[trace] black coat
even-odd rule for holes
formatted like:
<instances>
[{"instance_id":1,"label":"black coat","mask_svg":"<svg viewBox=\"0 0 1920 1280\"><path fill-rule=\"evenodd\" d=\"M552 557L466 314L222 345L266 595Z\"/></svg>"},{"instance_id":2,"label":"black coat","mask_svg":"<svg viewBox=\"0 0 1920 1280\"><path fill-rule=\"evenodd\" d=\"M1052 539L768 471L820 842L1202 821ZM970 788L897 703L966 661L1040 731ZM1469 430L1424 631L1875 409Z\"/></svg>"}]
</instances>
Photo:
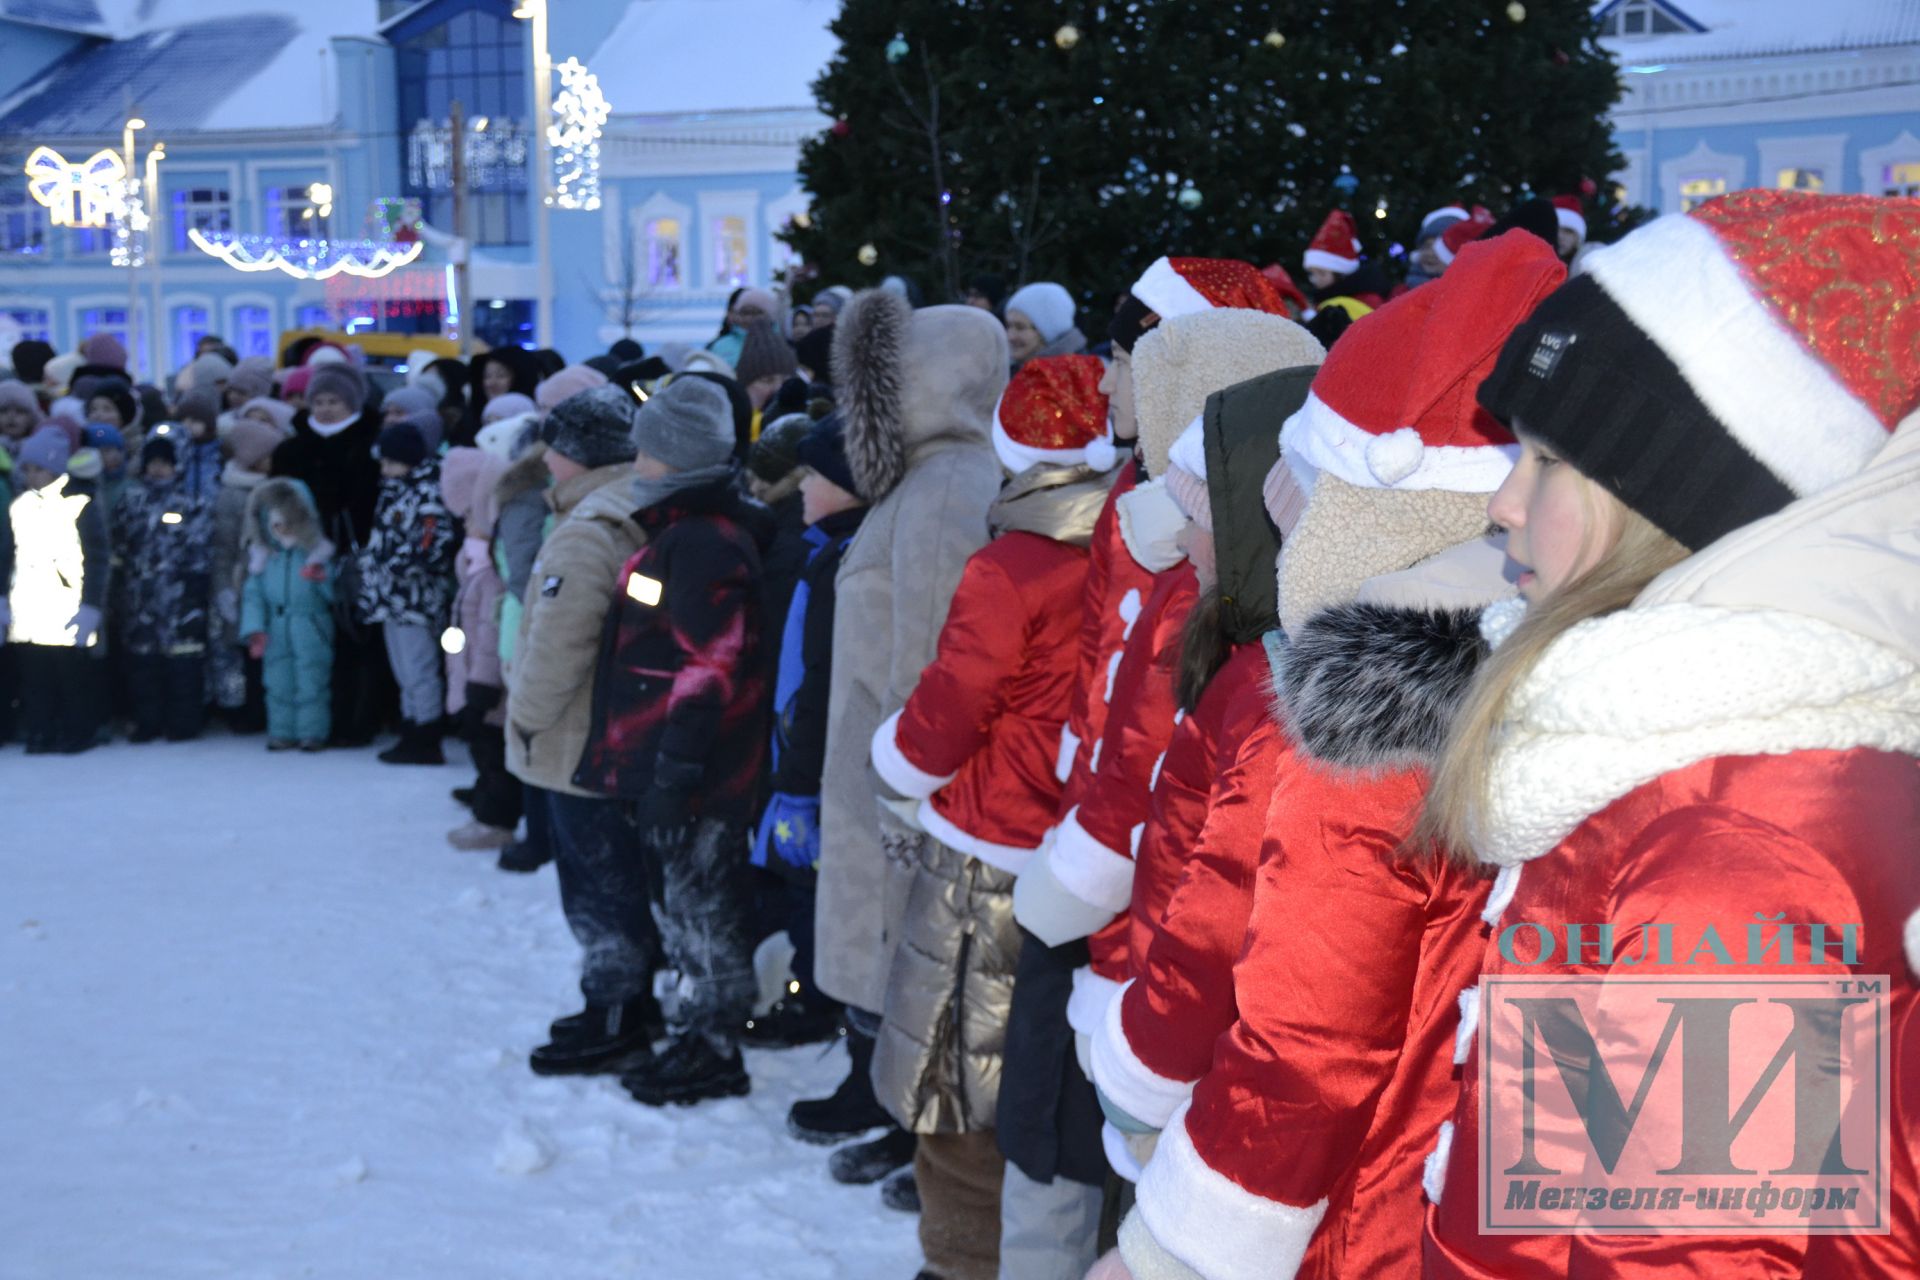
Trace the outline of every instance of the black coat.
<instances>
[{"instance_id":1,"label":"black coat","mask_svg":"<svg viewBox=\"0 0 1920 1280\"><path fill-rule=\"evenodd\" d=\"M825 761L837 574L842 558L868 509L863 506L829 516L813 527L821 541L818 551L805 563L788 592L791 597L800 583L806 587L805 612L799 623L797 653L787 647L785 630L774 639L780 647L776 670L784 675L797 662L797 686L784 703L775 707L774 737L777 762L770 779L771 790L793 796L818 796ZM803 538L801 545L803 555L813 550Z\"/></svg>"},{"instance_id":2,"label":"black coat","mask_svg":"<svg viewBox=\"0 0 1920 1280\"><path fill-rule=\"evenodd\" d=\"M350 523L352 540L364 547L371 535L381 479L380 466L374 452L382 425L376 415L366 409L350 426L330 436L323 436L312 429L305 410L295 415L294 434L277 448L272 458L272 475L302 480L313 495L323 534L346 551L341 535L342 513Z\"/></svg>"}]
</instances>

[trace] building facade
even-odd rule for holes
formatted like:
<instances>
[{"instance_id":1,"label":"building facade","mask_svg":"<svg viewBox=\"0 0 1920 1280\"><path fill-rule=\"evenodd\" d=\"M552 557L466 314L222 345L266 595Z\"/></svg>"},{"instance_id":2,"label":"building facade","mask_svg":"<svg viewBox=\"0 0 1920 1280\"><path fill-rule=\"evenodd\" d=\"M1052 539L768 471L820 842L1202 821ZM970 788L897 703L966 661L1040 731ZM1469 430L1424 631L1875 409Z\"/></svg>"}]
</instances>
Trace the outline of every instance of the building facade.
<instances>
[{"instance_id":1,"label":"building facade","mask_svg":"<svg viewBox=\"0 0 1920 1280\"><path fill-rule=\"evenodd\" d=\"M0 349L29 336L68 350L93 331L122 336L143 376L163 376L185 364L202 333L219 332L244 355L271 353L282 331L313 326L429 332L462 327L485 343L551 344L578 358L625 334L647 343L701 340L715 332L732 288L772 282L788 257L774 234L806 206L795 175L800 140L824 125L806 87L833 53L831 0L567 0L532 21L543 0L340 0L264 14L257 0L149 0L119 26L92 0L0 0ZM26 158L44 145L75 166L107 149L123 156L131 118L135 173L144 173L157 142L151 230L135 267L116 254L114 230L61 226L27 193ZM597 208L542 207L534 39L543 27L551 65L577 59L596 73L610 112L600 140ZM241 271L207 254L191 235L267 237L297 258L300 241L386 239L392 226L376 215L414 201L428 233L416 259L380 277L296 278L279 270ZM454 220L453 106L462 109L463 225ZM732 48L727 33L753 31L752 48Z\"/></svg>"},{"instance_id":2,"label":"building facade","mask_svg":"<svg viewBox=\"0 0 1920 1280\"><path fill-rule=\"evenodd\" d=\"M1753 187L1908 196L1920 195L1920 4L1905 0L1605 0L1594 8L1602 43L1619 59L1625 91L1612 116L1626 168L1616 178L1627 201L1663 212L1681 211L1722 192Z\"/></svg>"}]
</instances>

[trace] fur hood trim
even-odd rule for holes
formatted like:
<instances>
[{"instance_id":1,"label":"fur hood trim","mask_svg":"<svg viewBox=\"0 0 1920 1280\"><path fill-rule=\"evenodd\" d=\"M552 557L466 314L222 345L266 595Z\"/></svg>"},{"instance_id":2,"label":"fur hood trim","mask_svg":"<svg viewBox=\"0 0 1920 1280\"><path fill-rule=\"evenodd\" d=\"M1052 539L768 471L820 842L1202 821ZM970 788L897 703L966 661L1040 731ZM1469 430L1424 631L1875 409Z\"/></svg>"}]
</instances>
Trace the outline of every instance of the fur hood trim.
<instances>
[{"instance_id":1,"label":"fur hood trim","mask_svg":"<svg viewBox=\"0 0 1920 1280\"><path fill-rule=\"evenodd\" d=\"M845 425L845 448L851 472L861 496L871 503L877 502L898 484L906 471L907 451L904 431L907 333L913 313L907 300L889 292L870 290L857 295L836 323L833 353L833 382Z\"/></svg>"},{"instance_id":2,"label":"fur hood trim","mask_svg":"<svg viewBox=\"0 0 1920 1280\"><path fill-rule=\"evenodd\" d=\"M494 491L497 506L503 508L514 499L529 491L543 491L548 487L551 477L544 463L545 444L541 443L534 446L508 466L495 483Z\"/></svg>"},{"instance_id":3,"label":"fur hood trim","mask_svg":"<svg viewBox=\"0 0 1920 1280\"><path fill-rule=\"evenodd\" d=\"M316 506L309 490L303 482L287 478L276 478L259 485L249 494L245 526L255 538L271 549L276 545L271 535L269 521L277 515L287 527L296 545L310 551L322 544L323 538Z\"/></svg>"},{"instance_id":4,"label":"fur hood trim","mask_svg":"<svg viewBox=\"0 0 1920 1280\"><path fill-rule=\"evenodd\" d=\"M1829 622L1785 611L1670 603L1636 608L1582 622L1557 639L1515 689L1491 759L1487 801L1474 846L1483 861L1510 867L1549 853L1591 814L1665 774L1714 757L1866 748L1920 755L1920 668L1910 656Z\"/></svg>"},{"instance_id":5,"label":"fur hood trim","mask_svg":"<svg viewBox=\"0 0 1920 1280\"><path fill-rule=\"evenodd\" d=\"M989 447L993 411L1009 377L1005 331L992 316L975 308L947 305L913 310L906 300L888 292L870 291L857 295L835 325L833 368L838 407L844 418L846 454L859 495L876 505L899 484L922 452L942 443Z\"/></svg>"},{"instance_id":6,"label":"fur hood trim","mask_svg":"<svg viewBox=\"0 0 1920 1280\"><path fill-rule=\"evenodd\" d=\"M1420 609L1353 603L1319 612L1291 636L1276 694L1276 714L1311 758L1346 768L1380 770L1430 766L1443 750L1452 720L1489 648L1478 629L1478 609Z\"/></svg>"},{"instance_id":7,"label":"fur hood trim","mask_svg":"<svg viewBox=\"0 0 1920 1280\"><path fill-rule=\"evenodd\" d=\"M1221 309L1164 320L1139 339L1132 356L1138 438L1142 458L1150 477L1164 476L1172 443L1202 412L1209 395L1272 371L1322 363L1326 352L1304 328L1281 317L1243 309Z\"/></svg>"}]
</instances>

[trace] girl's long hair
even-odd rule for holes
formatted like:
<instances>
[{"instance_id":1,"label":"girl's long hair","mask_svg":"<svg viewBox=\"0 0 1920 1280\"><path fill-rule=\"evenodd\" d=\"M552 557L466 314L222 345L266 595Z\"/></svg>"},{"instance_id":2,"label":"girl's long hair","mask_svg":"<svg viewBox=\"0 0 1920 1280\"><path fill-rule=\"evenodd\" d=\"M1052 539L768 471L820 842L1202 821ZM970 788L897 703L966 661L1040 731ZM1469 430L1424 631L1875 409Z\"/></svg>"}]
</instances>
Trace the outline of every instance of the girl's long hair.
<instances>
[{"instance_id":1,"label":"girl's long hair","mask_svg":"<svg viewBox=\"0 0 1920 1280\"><path fill-rule=\"evenodd\" d=\"M1614 544L1585 572L1530 608L1524 620L1483 665L1453 722L1442 757L1433 771L1420 819L1407 847L1411 850L1437 850L1462 863L1473 864L1475 836L1484 815L1494 739L1506 721L1511 694L1560 636L1579 623L1628 607L1656 577L1691 554L1687 548L1584 476L1590 529L1616 528Z\"/></svg>"}]
</instances>

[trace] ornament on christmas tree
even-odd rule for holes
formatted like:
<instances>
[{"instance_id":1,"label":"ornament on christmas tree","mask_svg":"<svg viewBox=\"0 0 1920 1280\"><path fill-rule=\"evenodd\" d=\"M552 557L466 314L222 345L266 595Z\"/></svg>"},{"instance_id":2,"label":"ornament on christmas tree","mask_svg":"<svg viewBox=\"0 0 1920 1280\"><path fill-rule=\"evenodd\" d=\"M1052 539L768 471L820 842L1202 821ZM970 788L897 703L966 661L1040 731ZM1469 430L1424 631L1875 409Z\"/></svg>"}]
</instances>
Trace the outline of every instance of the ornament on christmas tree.
<instances>
[{"instance_id":1,"label":"ornament on christmas tree","mask_svg":"<svg viewBox=\"0 0 1920 1280\"><path fill-rule=\"evenodd\" d=\"M1189 183L1181 188L1176 198L1178 206L1182 209L1190 212L1200 208L1204 201L1203 193L1196 187Z\"/></svg>"},{"instance_id":2,"label":"ornament on christmas tree","mask_svg":"<svg viewBox=\"0 0 1920 1280\"><path fill-rule=\"evenodd\" d=\"M1081 38L1081 33L1075 25L1069 23L1061 26L1054 32L1053 39L1057 47L1063 50L1070 50L1077 46Z\"/></svg>"},{"instance_id":3,"label":"ornament on christmas tree","mask_svg":"<svg viewBox=\"0 0 1920 1280\"><path fill-rule=\"evenodd\" d=\"M1263 38L1262 42L1267 48L1277 50L1283 48L1286 42L1285 36L1278 29L1270 29Z\"/></svg>"},{"instance_id":4,"label":"ornament on christmas tree","mask_svg":"<svg viewBox=\"0 0 1920 1280\"><path fill-rule=\"evenodd\" d=\"M806 211L802 210L794 214L789 220L793 227L802 230L810 229L812 225L811 215Z\"/></svg>"},{"instance_id":5,"label":"ornament on christmas tree","mask_svg":"<svg viewBox=\"0 0 1920 1280\"><path fill-rule=\"evenodd\" d=\"M1591 199L1598 191L1598 185L1592 178L1583 176L1578 185L1582 195Z\"/></svg>"},{"instance_id":6,"label":"ornament on christmas tree","mask_svg":"<svg viewBox=\"0 0 1920 1280\"><path fill-rule=\"evenodd\" d=\"M861 246L856 253L856 257L861 265L871 267L879 261L879 251L873 244L868 243Z\"/></svg>"},{"instance_id":7,"label":"ornament on christmas tree","mask_svg":"<svg viewBox=\"0 0 1920 1280\"><path fill-rule=\"evenodd\" d=\"M1510 21L1516 24L1524 22L1527 16L1526 6L1518 0L1512 0L1506 7L1505 12Z\"/></svg>"},{"instance_id":8,"label":"ornament on christmas tree","mask_svg":"<svg viewBox=\"0 0 1920 1280\"><path fill-rule=\"evenodd\" d=\"M890 64L899 64L909 55L910 47L902 32L897 34L889 41L885 48L885 57Z\"/></svg>"},{"instance_id":9,"label":"ornament on christmas tree","mask_svg":"<svg viewBox=\"0 0 1920 1280\"><path fill-rule=\"evenodd\" d=\"M831 135L838 138L846 138L851 132L851 127L847 118L843 116L838 118L830 128Z\"/></svg>"},{"instance_id":10,"label":"ornament on christmas tree","mask_svg":"<svg viewBox=\"0 0 1920 1280\"><path fill-rule=\"evenodd\" d=\"M1343 167L1342 171L1332 182L1333 187L1344 197L1350 198L1355 192L1359 184L1357 179L1347 168Z\"/></svg>"}]
</instances>

